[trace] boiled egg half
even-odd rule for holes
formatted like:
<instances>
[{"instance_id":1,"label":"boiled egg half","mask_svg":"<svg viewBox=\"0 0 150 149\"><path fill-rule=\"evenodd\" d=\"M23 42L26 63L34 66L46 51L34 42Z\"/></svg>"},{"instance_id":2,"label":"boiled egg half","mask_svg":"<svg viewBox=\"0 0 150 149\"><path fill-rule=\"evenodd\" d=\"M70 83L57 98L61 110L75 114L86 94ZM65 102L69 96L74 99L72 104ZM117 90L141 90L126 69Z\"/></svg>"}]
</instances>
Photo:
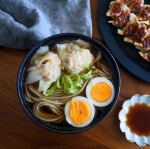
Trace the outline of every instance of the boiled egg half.
<instances>
[{"instance_id":1,"label":"boiled egg half","mask_svg":"<svg viewBox=\"0 0 150 149\"><path fill-rule=\"evenodd\" d=\"M77 97L73 97L70 101L68 101L65 106L65 112L64 110L66 118L66 119L69 124L75 127L84 127L91 123L91 122L93 119L95 114L95 110L94 106L91 102L91 101L84 97L80 96L75 96Z\"/></svg>"},{"instance_id":2,"label":"boiled egg half","mask_svg":"<svg viewBox=\"0 0 150 149\"><path fill-rule=\"evenodd\" d=\"M88 84L86 88L86 95L89 100L96 106L99 107L103 107L109 105L112 101L114 97L115 93L114 87L112 83L112 82L105 78L101 77L97 77L97 78L92 79Z\"/></svg>"}]
</instances>

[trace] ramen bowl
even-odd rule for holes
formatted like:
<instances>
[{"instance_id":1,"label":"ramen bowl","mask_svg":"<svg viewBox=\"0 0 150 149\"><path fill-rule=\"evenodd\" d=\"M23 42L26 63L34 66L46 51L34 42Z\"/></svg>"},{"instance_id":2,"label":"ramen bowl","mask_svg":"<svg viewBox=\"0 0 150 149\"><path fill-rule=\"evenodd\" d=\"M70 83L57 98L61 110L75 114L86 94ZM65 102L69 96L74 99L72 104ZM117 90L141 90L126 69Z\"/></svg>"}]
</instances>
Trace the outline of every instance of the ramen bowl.
<instances>
[{"instance_id":1,"label":"ramen bowl","mask_svg":"<svg viewBox=\"0 0 150 149\"><path fill-rule=\"evenodd\" d=\"M88 130L96 126L102 122L110 113L114 107L117 101L120 90L120 75L118 67L116 62L113 56L108 49L99 42L92 38L84 35L73 33L62 33L64 34L59 34L52 36L49 37L43 40L33 47L25 57L21 65L18 73L17 86L18 96L21 104L23 108L26 113L35 123L43 128L52 132L66 134L71 134L83 132ZM102 108L104 110L99 110L99 108L96 108L96 112L97 111L93 120L90 124L86 126L81 128L79 127L74 127L70 125L66 122L58 124L55 124L44 121L35 116L32 109L33 107L33 103L28 102L25 98L26 92L24 84L27 73L27 69L30 63L31 59L39 48L39 47L48 45L50 49L51 48L58 43L65 41L71 40L78 40L76 39L80 39L89 43L90 43L92 49L92 53L99 51L101 52L101 61L102 61L108 65L112 72L112 76L111 81L114 86L115 92L115 94L113 100L109 105Z\"/></svg>"}]
</instances>

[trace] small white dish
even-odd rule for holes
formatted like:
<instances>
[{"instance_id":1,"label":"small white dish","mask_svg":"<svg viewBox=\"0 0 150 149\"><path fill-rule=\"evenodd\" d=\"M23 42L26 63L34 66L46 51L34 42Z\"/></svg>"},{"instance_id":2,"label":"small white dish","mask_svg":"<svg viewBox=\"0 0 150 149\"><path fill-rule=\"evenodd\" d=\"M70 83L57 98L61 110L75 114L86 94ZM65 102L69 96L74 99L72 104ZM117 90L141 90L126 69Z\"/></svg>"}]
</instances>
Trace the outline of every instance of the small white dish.
<instances>
[{"instance_id":1,"label":"small white dish","mask_svg":"<svg viewBox=\"0 0 150 149\"><path fill-rule=\"evenodd\" d=\"M137 95L132 96L130 100L126 100L123 104L122 106L122 110L120 111L118 117L119 115L120 124L120 128L123 133L125 133L126 139L131 142L134 142L141 147L145 146L146 145L150 145L150 136L146 137L147 136L139 136L136 134L132 133L130 129L126 124L126 119L127 121L126 114L128 113L129 109L129 107L134 105L136 103L146 103L148 107L149 105L150 107L150 96L148 95L144 95L142 96L137 94Z\"/></svg>"}]
</instances>

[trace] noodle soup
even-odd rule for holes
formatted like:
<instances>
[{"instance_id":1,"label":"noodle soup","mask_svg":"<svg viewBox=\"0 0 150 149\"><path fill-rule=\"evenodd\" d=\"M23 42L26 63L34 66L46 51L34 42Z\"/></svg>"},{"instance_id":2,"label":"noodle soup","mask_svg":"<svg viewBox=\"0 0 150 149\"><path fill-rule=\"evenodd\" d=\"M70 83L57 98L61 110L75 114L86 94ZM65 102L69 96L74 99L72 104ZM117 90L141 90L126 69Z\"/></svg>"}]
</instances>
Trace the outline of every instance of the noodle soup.
<instances>
[{"instance_id":1,"label":"noodle soup","mask_svg":"<svg viewBox=\"0 0 150 149\"><path fill-rule=\"evenodd\" d=\"M113 108L117 100L120 86L120 79L118 67L112 55L103 45L91 38L83 35L75 34L59 34L45 39L35 46L27 55L22 63L18 76L18 93L21 104L28 115L32 120L42 127L53 132L64 133L78 133L89 129L97 125L106 118ZM101 94L100 95L96 94L98 90ZM103 100L99 100L102 96Z\"/></svg>"},{"instance_id":2,"label":"noodle soup","mask_svg":"<svg viewBox=\"0 0 150 149\"><path fill-rule=\"evenodd\" d=\"M100 51L93 54L91 52L91 45L88 43L80 39L77 40L67 41L57 44L51 49L47 46L40 47L35 54L31 60L29 66L27 70L27 75L25 83L26 93L26 101L34 103L33 110L34 114L41 120L53 123L58 123L62 122L65 118L64 109L66 102L70 101L74 97L79 96L85 96L85 89L89 81L97 77L103 77L107 79L112 79L112 74L109 68L102 64L100 60L101 55ZM44 107L50 110L49 111L44 110L43 111Z\"/></svg>"}]
</instances>

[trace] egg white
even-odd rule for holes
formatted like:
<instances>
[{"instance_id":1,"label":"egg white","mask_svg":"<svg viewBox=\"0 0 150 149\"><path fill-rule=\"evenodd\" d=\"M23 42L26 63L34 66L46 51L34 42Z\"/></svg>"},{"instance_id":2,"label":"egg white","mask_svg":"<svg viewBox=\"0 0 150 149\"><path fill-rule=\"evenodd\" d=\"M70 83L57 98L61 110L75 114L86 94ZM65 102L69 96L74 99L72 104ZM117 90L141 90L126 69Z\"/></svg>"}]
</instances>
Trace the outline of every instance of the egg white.
<instances>
[{"instance_id":1,"label":"egg white","mask_svg":"<svg viewBox=\"0 0 150 149\"><path fill-rule=\"evenodd\" d=\"M84 97L80 96L75 96L77 97L74 97L69 101L66 103L65 108L64 110L67 122L71 125L75 127L84 127L91 123L95 115L95 109L92 103L91 102L91 101ZM71 119L69 115L69 111L70 105L71 102L75 102L76 101L82 101L86 102L89 106L91 111L91 114L89 119L86 123L79 125L74 124L74 123Z\"/></svg>"},{"instance_id":2,"label":"egg white","mask_svg":"<svg viewBox=\"0 0 150 149\"><path fill-rule=\"evenodd\" d=\"M89 100L96 106L99 107L103 107L109 105L113 100L115 93L114 87L112 83L112 82L105 78L101 77L97 77L97 78L92 79L88 84L86 88L86 95ZM104 82L108 84L111 88L112 92L111 97L105 102L98 102L96 101L92 98L90 93L92 86L98 83L101 83L99 82Z\"/></svg>"}]
</instances>

